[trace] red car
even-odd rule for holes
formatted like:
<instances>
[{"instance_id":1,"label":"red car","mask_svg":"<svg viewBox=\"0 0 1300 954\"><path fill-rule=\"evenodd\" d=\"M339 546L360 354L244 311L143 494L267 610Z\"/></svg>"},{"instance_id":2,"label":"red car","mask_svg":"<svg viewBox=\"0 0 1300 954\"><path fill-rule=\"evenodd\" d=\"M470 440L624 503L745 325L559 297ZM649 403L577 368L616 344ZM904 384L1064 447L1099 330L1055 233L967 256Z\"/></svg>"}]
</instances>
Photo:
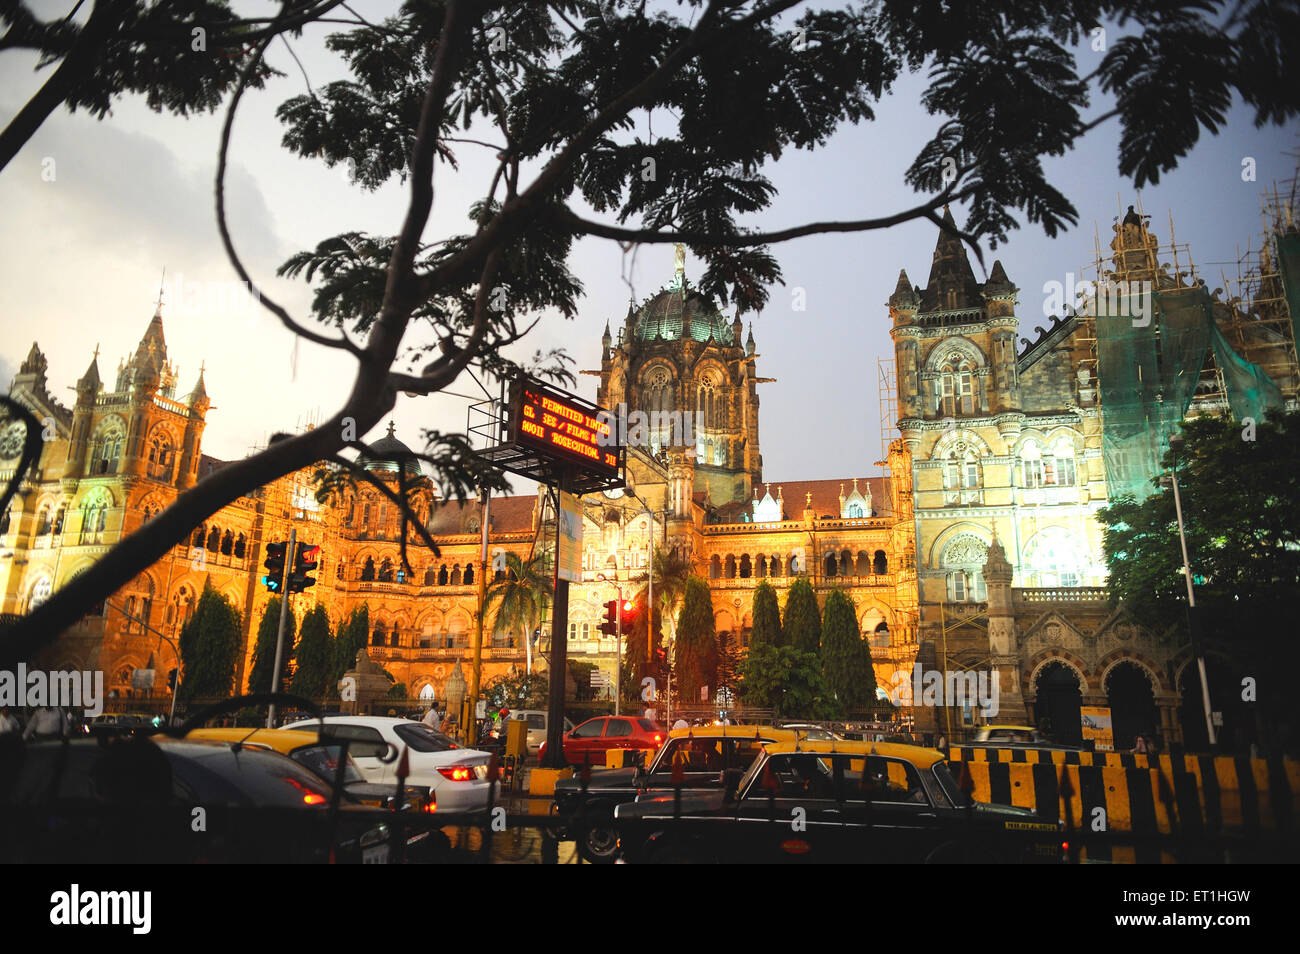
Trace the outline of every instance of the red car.
<instances>
[{"instance_id":1,"label":"red car","mask_svg":"<svg viewBox=\"0 0 1300 954\"><path fill-rule=\"evenodd\" d=\"M566 763L577 766L585 764L602 767L606 762L606 751L613 749L633 749L658 750L669 734L664 727L648 719L630 716L600 716L585 721L565 735L563 744ZM545 760L546 746L544 741L539 750L539 760Z\"/></svg>"}]
</instances>

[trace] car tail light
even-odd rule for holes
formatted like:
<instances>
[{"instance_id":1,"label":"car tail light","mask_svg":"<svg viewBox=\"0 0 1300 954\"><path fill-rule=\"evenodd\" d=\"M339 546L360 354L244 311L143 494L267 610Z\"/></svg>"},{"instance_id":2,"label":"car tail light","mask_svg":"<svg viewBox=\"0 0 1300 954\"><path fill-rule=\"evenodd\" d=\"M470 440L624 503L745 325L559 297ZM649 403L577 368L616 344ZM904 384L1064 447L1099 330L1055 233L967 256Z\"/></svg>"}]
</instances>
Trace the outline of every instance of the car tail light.
<instances>
[{"instance_id":1,"label":"car tail light","mask_svg":"<svg viewBox=\"0 0 1300 954\"><path fill-rule=\"evenodd\" d=\"M447 768L438 768L440 774L451 781L462 782L466 782L472 780L475 775L474 768L469 766L456 766Z\"/></svg>"},{"instance_id":2,"label":"car tail light","mask_svg":"<svg viewBox=\"0 0 1300 954\"><path fill-rule=\"evenodd\" d=\"M433 792L430 792L423 805L421 810L425 813L433 814L436 813L437 809L436 797Z\"/></svg>"},{"instance_id":3,"label":"car tail light","mask_svg":"<svg viewBox=\"0 0 1300 954\"><path fill-rule=\"evenodd\" d=\"M654 740L657 745L662 741L662 736L659 734L654 734Z\"/></svg>"},{"instance_id":4,"label":"car tail light","mask_svg":"<svg viewBox=\"0 0 1300 954\"><path fill-rule=\"evenodd\" d=\"M321 794L308 789L296 780L292 778L284 777L285 781L303 793L303 802L307 805L316 805L323 804L328 800Z\"/></svg>"}]
</instances>

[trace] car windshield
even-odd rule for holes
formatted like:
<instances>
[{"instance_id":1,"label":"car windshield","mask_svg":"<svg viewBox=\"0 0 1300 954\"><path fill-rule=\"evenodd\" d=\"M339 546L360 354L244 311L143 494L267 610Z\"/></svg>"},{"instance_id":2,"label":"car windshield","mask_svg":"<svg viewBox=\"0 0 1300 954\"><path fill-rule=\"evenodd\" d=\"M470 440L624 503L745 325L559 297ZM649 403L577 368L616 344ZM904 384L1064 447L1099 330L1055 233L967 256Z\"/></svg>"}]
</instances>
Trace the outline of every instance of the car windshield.
<instances>
[{"instance_id":1,"label":"car windshield","mask_svg":"<svg viewBox=\"0 0 1300 954\"><path fill-rule=\"evenodd\" d=\"M341 747L337 745L314 745L295 750L290 757L326 781L331 783L335 780L338 767L338 759ZM348 784L365 780L349 755L344 768L343 783Z\"/></svg>"},{"instance_id":2,"label":"car windshield","mask_svg":"<svg viewBox=\"0 0 1300 954\"><path fill-rule=\"evenodd\" d=\"M395 725L394 732L413 750L419 752L442 752L460 748L457 744L447 736L420 723L413 722Z\"/></svg>"}]
</instances>

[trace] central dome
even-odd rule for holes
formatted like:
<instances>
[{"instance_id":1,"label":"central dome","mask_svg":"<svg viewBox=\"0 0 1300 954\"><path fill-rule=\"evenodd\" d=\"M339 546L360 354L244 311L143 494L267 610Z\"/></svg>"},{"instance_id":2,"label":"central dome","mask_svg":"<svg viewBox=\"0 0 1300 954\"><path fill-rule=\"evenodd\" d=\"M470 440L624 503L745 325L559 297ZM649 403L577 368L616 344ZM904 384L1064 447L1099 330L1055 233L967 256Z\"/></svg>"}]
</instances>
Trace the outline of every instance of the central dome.
<instances>
[{"instance_id":1,"label":"central dome","mask_svg":"<svg viewBox=\"0 0 1300 954\"><path fill-rule=\"evenodd\" d=\"M722 343L730 342L733 333L727 321L710 299L687 287L665 289L648 299L636 312L635 335L640 339L650 341L660 337L666 340L681 340L684 336L684 328L689 327L688 336L703 343L711 338Z\"/></svg>"},{"instance_id":2,"label":"central dome","mask_svg":"<svg viewBox=\"0 0 1300 954\"><path fill-rule=\"evenodd\" d=\"M360 455L357 463L368 470L398 472L399 464L397 460L385 459L386 455L403 457L412 453L409 447L395 437L395 425L390 422L386 436L370 445L373 455ZM416 476L423 475L419 460L408 458L402 464L407 473Z\"/></svg>"}]
</instances>

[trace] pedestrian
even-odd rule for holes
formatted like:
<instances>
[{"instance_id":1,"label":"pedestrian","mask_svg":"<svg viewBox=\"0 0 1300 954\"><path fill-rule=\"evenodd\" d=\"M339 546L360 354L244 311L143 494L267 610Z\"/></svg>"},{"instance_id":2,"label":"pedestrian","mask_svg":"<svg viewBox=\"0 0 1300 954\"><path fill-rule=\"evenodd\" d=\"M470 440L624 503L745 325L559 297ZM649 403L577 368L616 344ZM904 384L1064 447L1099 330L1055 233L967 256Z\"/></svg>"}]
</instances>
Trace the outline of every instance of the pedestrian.
<instances>
[{"instance_id":1,"label":"pedestrian","mask_svg":"<svg viewBox=\"0 0 1300 954\"><path fill-rule=\"evenodd\" d=\"M12 715L8 706L0 707L0 735L4 735L12 733L17 733L21 731L21 726L18 720Z\"/></svg>"},{"instance_id":2,"label":"pedestrian","mask_svg":"<svg viewBox=\"0 0 1300 954\"><path fill-rule=\"evenodd\" d=\"M24 740L35 740L59 738L66 738L68 730L68 724L67 719L62 709L57 707L41 707L33 714L23 735Z\"/></svg>"},{"instance_id":3,"label":"pedestrian","mask_svg":"<svg viewBox=\"0 0 1300 954\"><path fill-rule=\"evenodd\" d=\"M438 714L435 706L432 705L425 714L422 721L427 726L434 729L438 728L439 724Z\"/></svg>"},{"instance_id":4,"label":"pedestrian","mask_svg":"<svg viewBox=\"0 0 1300 954\"><path fill-rule=\"evenodd\" d=\"M1136 737L1134 746L1132 751L1136 754L1147 754L1147 746L1145 738L1142 734L1138 734Z\"/></svg>"}]
</instances>

